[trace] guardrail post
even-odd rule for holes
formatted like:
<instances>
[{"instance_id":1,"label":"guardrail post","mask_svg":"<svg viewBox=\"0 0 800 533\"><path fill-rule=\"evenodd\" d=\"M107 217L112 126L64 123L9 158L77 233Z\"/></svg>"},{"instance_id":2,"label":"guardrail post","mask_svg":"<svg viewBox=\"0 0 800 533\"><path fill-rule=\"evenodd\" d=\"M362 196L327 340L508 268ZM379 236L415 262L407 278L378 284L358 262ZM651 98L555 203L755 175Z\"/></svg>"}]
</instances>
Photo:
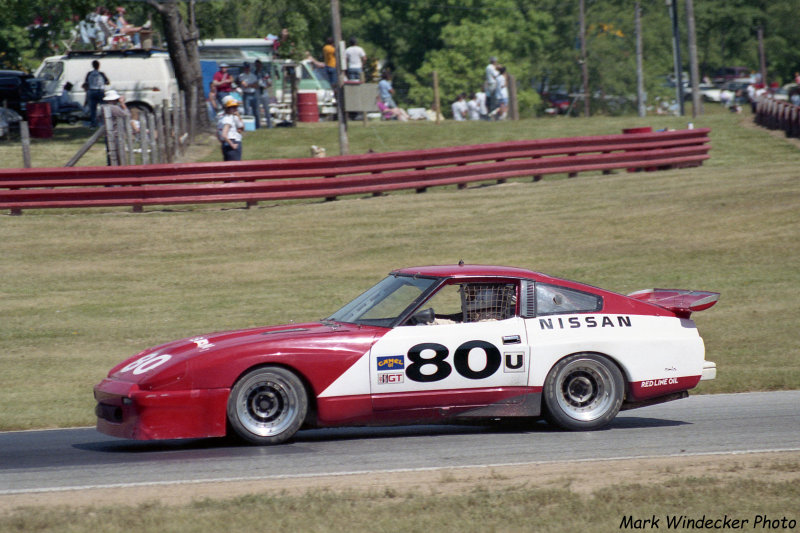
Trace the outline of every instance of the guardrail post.
<instances>
[{"instance_id":1,"label":"guardrail post","mask_svg":"<svg viewBox=\"0 0 800 533\"><path fill-rule=\"evenodd\" d=\"M578 176L578 173L576 172L571 172L569 173L568 174L568 178L573 178ZM577 154L575 153L569 153L568 156L573 157L577 156Z\"/></svg>"},{"instance_id":2,"label":"guardrail post","mask_svg":"<svg viewBox=\"0 0 800 533\"><path fill-rule=\"evenodd\" d=\"M379 197L384 195L385 194L381 191L376 191L372 193L373 198L374 197ZM378 175L379 175L383 172L379 171L373 171L372 174L377 176Z\"/></svg>"}]
</instances>

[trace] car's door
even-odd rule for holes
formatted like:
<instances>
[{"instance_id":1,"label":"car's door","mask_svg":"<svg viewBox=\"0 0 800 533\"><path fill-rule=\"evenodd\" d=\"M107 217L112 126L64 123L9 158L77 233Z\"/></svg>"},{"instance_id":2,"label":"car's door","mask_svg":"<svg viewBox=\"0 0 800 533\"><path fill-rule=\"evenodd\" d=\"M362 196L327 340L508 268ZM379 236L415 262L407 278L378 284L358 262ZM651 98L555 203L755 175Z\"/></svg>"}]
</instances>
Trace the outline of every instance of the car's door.
<instances>
[{"instance_id":1,"label":"car's door","mask_svg":"<svg viewBox=\"0 0 800 533\"><path fill-rule=\"evenodd\" d=\"M445 286L422 305L416 315L381 338L370 350L370 385L373 407L377 411L480 405L502 402L521 401L521 395L527 385L530 362L530 352L523 320L518 315L516 308L517 283L453 283Z\"/></svg>"}]
</instances>

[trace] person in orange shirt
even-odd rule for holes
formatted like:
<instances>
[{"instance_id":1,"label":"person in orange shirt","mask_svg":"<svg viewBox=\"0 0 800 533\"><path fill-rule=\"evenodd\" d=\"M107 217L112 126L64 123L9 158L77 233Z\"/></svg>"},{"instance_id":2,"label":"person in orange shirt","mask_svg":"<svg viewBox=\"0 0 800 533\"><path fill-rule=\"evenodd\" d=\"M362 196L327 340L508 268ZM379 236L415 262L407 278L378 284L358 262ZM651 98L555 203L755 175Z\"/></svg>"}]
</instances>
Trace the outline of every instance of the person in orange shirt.
<instances>
[{"instance_id":1,"label":"person in orange shirt","mask_svg":"<svg viewBox=\"0 0 800 533\"><path fill-rule=\"evenodd\" d=\"M332 87L336 87L337 79L336 49L334 45L334 41L333 37L328 37L325 44L322 49L325 75Z\"/></svg>"}]
</instances>

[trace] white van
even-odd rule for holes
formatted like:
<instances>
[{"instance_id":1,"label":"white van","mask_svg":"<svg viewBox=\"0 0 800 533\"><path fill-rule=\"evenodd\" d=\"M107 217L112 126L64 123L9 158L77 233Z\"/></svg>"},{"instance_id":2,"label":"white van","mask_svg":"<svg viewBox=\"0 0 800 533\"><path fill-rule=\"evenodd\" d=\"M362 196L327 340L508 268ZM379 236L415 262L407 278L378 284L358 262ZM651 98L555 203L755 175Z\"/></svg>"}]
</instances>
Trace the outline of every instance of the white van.
<instances>
[{"instance_id":1,"label":"white van","mask_svg":"<svg viewBox=\"0 0 800 533\"><path fill-rule=\"evenodd\" d=\"M180 94L168 52L152 50L132 50L118 51L111 50L98 52L90 51L84 52L74 51L62 56L47 57L35 72L36 76L48 80L45 97L59 95L67 81L72 84L73 88L70 94L75 102L82 103L85 99L85 91L83 85L87 75L92 69L92 61L96 60L100 61L100 71L106 75L110 83L105 90L114 89L124 97L127 104L152 110L165 99L170 102Z\"/></svg>"}]
</instances>

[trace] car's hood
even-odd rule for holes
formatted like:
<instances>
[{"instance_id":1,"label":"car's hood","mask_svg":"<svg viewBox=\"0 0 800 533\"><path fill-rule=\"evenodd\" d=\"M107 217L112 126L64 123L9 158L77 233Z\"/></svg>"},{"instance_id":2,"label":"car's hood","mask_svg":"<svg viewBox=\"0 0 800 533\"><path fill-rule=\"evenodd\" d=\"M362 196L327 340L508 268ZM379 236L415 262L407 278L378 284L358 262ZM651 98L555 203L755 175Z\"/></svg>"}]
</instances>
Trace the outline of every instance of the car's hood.
<instances>
[{"instance_id":1,"label":"car's hood","mask_svg":"<svg viewBox=\"0 0 800 533\"><path fill-rule=\"evenodd\" d=\"M234 361L268 355L274 359L296 357L311 354L351 352L355 354L364 354L376 339L385 332L385 328L362 327L357 325L326 322L265 327L200 335L175 341L146 350L122 362L110 371L109 378L140 384L149 380L170 381L177 379L191 369L193 374L219 371L224 372L223 368L237 366Z\"/></svg>"}]
</instances>

